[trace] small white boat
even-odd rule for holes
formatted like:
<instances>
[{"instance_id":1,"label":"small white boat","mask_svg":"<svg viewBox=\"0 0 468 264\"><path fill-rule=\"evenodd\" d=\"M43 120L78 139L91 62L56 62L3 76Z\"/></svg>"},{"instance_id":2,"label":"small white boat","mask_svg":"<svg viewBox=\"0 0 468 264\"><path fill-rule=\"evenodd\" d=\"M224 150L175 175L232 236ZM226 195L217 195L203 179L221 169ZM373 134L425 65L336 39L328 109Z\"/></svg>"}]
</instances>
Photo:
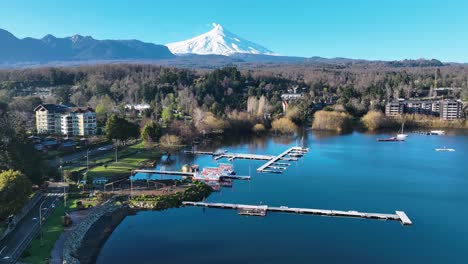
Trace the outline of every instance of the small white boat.
<instances>
[{"instance_id":1,"label":"small white boat","mask_svg":"<svg viewBox=\"0 0 468 264\"><path fill-rule=\"evenodd\" d=\"M397 134L396 139L400 141L404 141L408 136L407 134L404 134L404 122L402 123L401 132Z\"/></svg>"},{"instance_id":2,"label":"small white boat","mask_svg":"<svg viewBox=\"0 0 468 264\"><path fill-rule=\"evenodd\" d=\"M430 133L432 135L444 135L447 133L443 130L431 130Z\"/></svg>"},{"instance_id":3,"label":"small white boat","mask_svg":"<svg viewBox=\"0 0 468 264\"><path fill-rule=\"evenodd\" d=\"M451 148L446 148L445 146L442 148L436 148L435 151L444 152L453 152L456 150Z\"/></svg>"}]
</instances>

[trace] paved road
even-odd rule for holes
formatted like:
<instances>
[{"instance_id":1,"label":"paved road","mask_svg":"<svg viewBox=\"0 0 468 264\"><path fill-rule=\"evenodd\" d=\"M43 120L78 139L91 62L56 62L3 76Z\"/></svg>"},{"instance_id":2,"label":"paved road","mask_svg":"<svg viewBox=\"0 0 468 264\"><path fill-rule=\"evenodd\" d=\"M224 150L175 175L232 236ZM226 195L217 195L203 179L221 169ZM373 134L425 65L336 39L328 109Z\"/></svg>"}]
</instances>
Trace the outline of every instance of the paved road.
<instances>
[{"instance_id":1,"label":"paved road","mask_svg":"<svg viewBox=\"0 0 468 264\"><path fill-rule=\"evenodd\" d=\"M107 154L115 150L112 144L108 145L102 146L89 149L89 157L103 154ZM76 160L83 159L81 158L86 158L87 153L87 150L83 150L78 152L66 155L62 157L61 158L64 163L69 162ZM97 149L103 148L106 150L101 151ZM55 158L53 161L55 162Z\"/></svg>"},{"instance_id":2,"label":"paved road","mask_svg":"<svg viewBox=\"0 0 468 264\"><path fill-rule=\"evenodd\" d=\"M23 247L24 243L30 236L39 221L39 209L42 202L43 202L42 207L43 214L48 210L53 210L54 206L51 205L58 200L59 196L44 196L37 204L36 206L31 209L17 225L14 231L11 233L4 239L0 243L0 263L11 263L15 253L19 251Z\"/></svg>"}]
</instances>

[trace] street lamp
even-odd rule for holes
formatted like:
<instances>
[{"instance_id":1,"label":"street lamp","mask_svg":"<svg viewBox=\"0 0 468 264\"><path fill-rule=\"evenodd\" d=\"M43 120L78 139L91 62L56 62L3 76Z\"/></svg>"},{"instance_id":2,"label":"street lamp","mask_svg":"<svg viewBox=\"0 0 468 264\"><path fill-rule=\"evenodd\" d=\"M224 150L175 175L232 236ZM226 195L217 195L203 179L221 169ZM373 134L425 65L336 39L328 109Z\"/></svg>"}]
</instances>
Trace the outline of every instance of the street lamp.
<instances>
[{"instance_id":1,"label":"street lamp","mask_svg":"<svg viewBox=\"0 0 468 264\"><path fill-rule=\"evenodd\" d=\"M39 209L39 213L40 227L40 245L43 246L43 238L42 221L42 205L44 204L45 200L41 202Z\"/></svg>"},{"instance_id":2,"label":"street lamp","mask_svg":"<svg viewBox=\"0 0 468 264\"><path fill-rule=\"evenodd\" d=\"M89 171L89 149L88 147L86 154L87 152L86 159L87 159L86 163L87 171Z\"/></svg>"},{"instance_id":3,"label":"street lamp","mask_svg":"<svg viewBox=\"0 0 468 264\"><path fill-rule=\"evenodd\" d=\"M64 176L63 172L63 168L61 164L60 166L60 168L62 179L63 191L64 201L64 205L66 208L66 189Z\"/></svg>"},{"instance_id":4,"label":"street lamp","mask_svg":"<svg viewBox=\"0 0 468 264\"><path fill-rule=\"evenodd\" d=\"M131 186L130 191L130 195L131 199L133 196L133 184L132 173L131 171L130 178L130 186L131 184L130 188Z\"/></svg>"}]
</instances>

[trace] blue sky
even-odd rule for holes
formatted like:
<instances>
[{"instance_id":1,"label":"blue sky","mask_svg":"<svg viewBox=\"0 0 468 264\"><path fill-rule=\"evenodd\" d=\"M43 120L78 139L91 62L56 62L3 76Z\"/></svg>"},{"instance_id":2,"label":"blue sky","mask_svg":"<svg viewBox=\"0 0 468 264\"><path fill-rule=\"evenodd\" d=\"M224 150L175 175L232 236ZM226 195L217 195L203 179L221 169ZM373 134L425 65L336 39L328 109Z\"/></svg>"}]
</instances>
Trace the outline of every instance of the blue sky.
<instances>
[{"instance_id":1,"label":"blue sky","mask_svg":"<svg viewBox=\"0 0 468 264\"><path fill-rule=\"evenodd\" d=\"M59 37L69 36L75 34L90 35L99 39L135 39L162 44L186 39L208 31L212 22L219 23L234 33L283 55L337 57L392 60L410 58L436 58L443 61L468 62L468 0L462 0L309 0L237 0L233 1L211 0L87 0L66 1L62 0L8 0L3 2L0 12L0 27L9 31L19 37L41 37L49 33Z\"/></svg>"}]
</instances>

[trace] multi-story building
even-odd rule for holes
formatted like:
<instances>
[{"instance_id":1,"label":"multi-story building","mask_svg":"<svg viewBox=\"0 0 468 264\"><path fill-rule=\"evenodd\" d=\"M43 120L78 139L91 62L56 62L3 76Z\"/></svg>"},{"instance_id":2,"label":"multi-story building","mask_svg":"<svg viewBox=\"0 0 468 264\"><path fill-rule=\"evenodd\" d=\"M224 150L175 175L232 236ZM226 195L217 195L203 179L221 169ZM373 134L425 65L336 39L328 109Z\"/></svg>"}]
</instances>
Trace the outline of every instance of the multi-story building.
<instances>
[{"instance_id":1,"label":"multi-story building","mask_svg":"<svg viewBox=\"0 0 468 264\"><path fill-rule=\"evenodd\" d=\"M36 129L38 133L43 134L61 134L61 123L60 121L61 115L67 107L62 105L48 104L41 104L34 109L36 117Z\"/></svg>"},{"instance_id":2,"label":"multi-story building","mask_svg":"<svg viewBox=\"0 0 468 264\"><path fill-rule=\"evenodd\" d=\"M463 105L461 101L459 100L442 100L439 107L440 115L441 119L448 120L450 120L462 118L462 116L463 110L462 112Z\"/></svg>"},{"instance_id":3,"label":"multi-story building","mask_svg":"<svg viewBox=\"0 0 468 264\"><path fill-rule=\"evenodd\" d=\"M463 103L459 100L445 100L437 101L423 100L417 101L419 100L407 101L401 100L399 101L391 102L386 104L385 108L385 112L386 116L398 116L404 113L413 114L423 114L427 115L440 116L441 119L448 120L457 119L462 118L463 114Z\"/></svg>"},{"instance_id":4,"label":"multi-story building","mask_svg":"<svg viewBox=\"0 0 468 264\"><path fill-rule=\"evenodd\" d=\"M402 114L403 114L404 110L404 103L403 103L400 101L394 101L396 102L391 102L386 104L385 108L385 112L386 116L398 116Z\"/></svg>"},{"instance_id":5,"label":"multi-story building","mask_svg":"<svg viewBox=\"0 0 468 264\"><path fill-rule=\"evenodd\" d=\"M83 136L96 134L96 116L94 110L91 108L70 107L62 105L48 104L42 104L33 109L36 113L36 129L39 134L60 134L70 136Z\"/></svg>"},{"instance_id":6,"label":"multi-story building","mask_svg":"<svg viewBox=\"0 0 468 264\"><path fill-rule=\"evenodd\" d=\"M90 108L77 108L68 108L61 116L61 134L70 136L75 135L81 135L79 136L88 135L92 135L96 134L96 116L94 111Z\"/></svg>"},{"instance_id":7,"label":"multi-story building","mask_svg":"<svg viewBox=\"0 0 468 264\"><path fill-rule=\"evenodd\" d=\"M438 115L439 103L439 101L405 101L405 113L416 114L437 115ZM433 111L436 110L438 111Z\"/></svg>"}]
</instances>

